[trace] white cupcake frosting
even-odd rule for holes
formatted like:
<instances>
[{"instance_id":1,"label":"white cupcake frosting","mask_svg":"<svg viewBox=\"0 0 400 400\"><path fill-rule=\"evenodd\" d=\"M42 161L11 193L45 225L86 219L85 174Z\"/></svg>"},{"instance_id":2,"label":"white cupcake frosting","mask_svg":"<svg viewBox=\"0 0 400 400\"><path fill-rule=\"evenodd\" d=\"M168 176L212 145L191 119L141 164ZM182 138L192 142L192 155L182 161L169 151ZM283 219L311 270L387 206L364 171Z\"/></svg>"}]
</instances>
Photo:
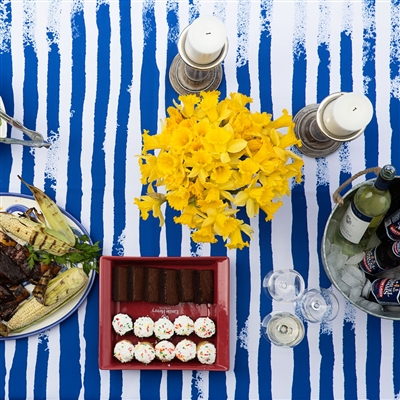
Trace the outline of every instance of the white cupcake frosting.
<instances>
[{"instance_id":1,"label":"white cupcake frosting","mask_svg":"<svg viewBox=\"0 0 400 400\"><path fill-rule=\"evenodd\" d=\"M175 350L175 354L178 359L184 362L190 361L196 357L196 345L193 341L186 339L184 339L177 343Z\"/></svg>"},{"instance_id":2,"label":"white cupcake frosting","mask_svg":"<svg viewBox=\"0 0 400 400\"><path fill-rule=\"evenodd\" d=\"M138 337L142 338L147 337L149 337L153 335L154 327L154 321L149 317L140 317L134 321L134 334Z\"/></svg>"},{"instance_id":3,"label":"white cupcake frosting","mask_svg":"<svg viewBox=\"0 0 400 400\"><path fill-rule=\"evenodd\" d=\"M189 317L185 315L181 315L174 320L174 329L176 334L178 335L185 336L189 336L194 330L194 324L193 320Z\"/></svg>"},{"instance_id":4,"label":"white cupcake frosting","mask_svg":"<svg viewBox=\"0 0 400 400\"><path fill-rule=\"evenodd\" d=\"M155 351L152 345L148 343L144 342L139 342L135 347L135 359L145 364L148 364L155 359Z\"/></svg>"},{"instance_id":5,"label":"white cupcake frosting","mask_svg":"<svg viewBox=\"0 0 400 400\"><path fill-rule=\"evenodd\" d=\"M112 324L114 331L120 335L124 335L125 334L133 329L133 323L132 318L128 315L126 314L120 313L115 315L112 321Z\"/></svg>"},{"instance_id":6,"label":"white cupcake frosting","mask_svg":"<svg viewBox=\"0 0 400 400\"><path fill-rule=\"evenodd\" d=\"M216 330L215 323L208 317L201 317L197 319L196 320L194 326L195 331L196 335L200 337L201 338L208 338L214 335Z\"/></svg>"},{"instance_id":7,"label":"white cupcake frosting","mask_svg":"<svg viewBox=\"0 0 400 400\"><path fill-rule=\"evenodd\" d=\"M155 353L157 358L162 361L165 362L171 361L175 356L175 348L174 344L169 341L165 340L162 340L155 345Z\"/></svg>"},{"instance_id":8,"label":"white cupcake frosting","mask_svg":"<svg viewBox=\"0 0 400 400\"><path fill-rule=\"evenodd\" d=\"M128 340L121 340L115 344L113 353L114 357L118 359L120 362L124 363L128 362L132 360L135 354L134 345Z\"/></svg>"},{"instance_id":9,"label":"white cupcake frosting","mask_svg":"<svg viewBox=\"0 0 400 400\"><path fill-rule=\"evenodd\" d=\"M199 343L197 346L197 359L203 364L212 364L215 362L216 356L216 349L215 345L209 342L202 342L204 343Z\"/></svg>"},{"instance_id":10,"label":"white cupcake frosting","mask_svg":"<svg viewBox=\"0 0 400 400\"><path fill-rule=\"evenodd\" d=\"M172 337L174 333L174 325L169 319L165 317L162 317L156 321L154 325L154 333L157 338L161 340L164 339L168 339Z\"/></svg>"}]
</instances>

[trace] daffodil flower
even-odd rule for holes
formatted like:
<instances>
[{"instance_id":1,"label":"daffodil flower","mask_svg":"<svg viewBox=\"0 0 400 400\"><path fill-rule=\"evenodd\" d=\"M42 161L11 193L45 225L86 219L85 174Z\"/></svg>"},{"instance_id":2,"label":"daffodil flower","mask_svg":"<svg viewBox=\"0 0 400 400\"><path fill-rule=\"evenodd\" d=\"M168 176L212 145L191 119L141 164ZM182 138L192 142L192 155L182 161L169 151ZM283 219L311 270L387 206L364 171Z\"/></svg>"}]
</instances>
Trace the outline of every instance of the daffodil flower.
<instances>
[{"instance_id":1,"label":"daffodil flower","mask_svg":"<svg viewBox=\"0 0 400 400\"><path fill-rule=\"evenodd\" d=\"M294 132L294 122L286 109L277 120L272 120L272 115L264 112L251 112L247 105L252 102L252 98L240 93L231 93L229 97L219 101L220 94L217 90L193 95L179 96L179 103L174 102L174 106L167 109L168 116L161 124L161 131L154 135L145 130L143 134L142 154L138 157L141 175L141 184L148 184L148 194L134 200L143 219L147 219L150 212L164 224L161 206L165 202L174 209L180 211L180 215L174 217L174 221L191 229L191 239L196 242L216 243L219 235L229 249L242 249L250 244L242 238L244 234L251 238L253 232L252 227L235 217L240 207L245 207L249 219L255 216L262 210L268 222L282 205L280 197L290 194L290 181L295 180L298 184L302 179L303 159L292 151L290 146L301 145ZM153 184L160 190L164 189L165 194L154 193Z\"/></svg>"}]
</instances>

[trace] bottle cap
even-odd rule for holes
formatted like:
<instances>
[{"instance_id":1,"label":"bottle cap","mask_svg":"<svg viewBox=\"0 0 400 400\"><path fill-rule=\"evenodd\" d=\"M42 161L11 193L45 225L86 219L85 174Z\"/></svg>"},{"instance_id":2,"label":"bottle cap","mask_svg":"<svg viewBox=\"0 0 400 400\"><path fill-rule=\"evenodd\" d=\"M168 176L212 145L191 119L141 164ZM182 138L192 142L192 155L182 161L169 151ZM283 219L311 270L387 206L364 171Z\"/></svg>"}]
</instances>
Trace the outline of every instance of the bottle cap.
<instances>
[{"instance_id":1,"label":"bottle cap","mask_svg":"<svg viewBox=\"0 0 400 400\"><path fill-rule=\"evenodd\" d=\"M376 180L375 185L378 190L386 190L389 186L391 182L394 178L396 173L396 170L394 166L388 164L383 167L382 168L377 179Z\"/></svg>"}]
</instances>

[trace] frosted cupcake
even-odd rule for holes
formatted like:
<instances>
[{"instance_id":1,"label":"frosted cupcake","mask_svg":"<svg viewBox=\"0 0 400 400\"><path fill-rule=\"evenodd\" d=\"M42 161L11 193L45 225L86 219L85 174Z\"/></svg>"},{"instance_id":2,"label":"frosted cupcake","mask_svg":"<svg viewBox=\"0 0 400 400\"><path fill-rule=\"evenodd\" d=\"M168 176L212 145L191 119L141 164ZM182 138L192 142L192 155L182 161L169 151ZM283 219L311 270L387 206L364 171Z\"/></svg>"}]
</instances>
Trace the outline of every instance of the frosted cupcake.
<instances>
[{"instance_id":1,"label":"frosted cupcake","mask_svg":"<svg viewBox=\"0 0 400 400\"><path fill-rule=\"evenodd\" d=\"M175 334L183 336L189 336L194 330L194 324L193 320L189 317L185 315L180 315L182 316L177 317L174 322L174 328Z\"/></svg>"},{"instance_id":2,"label":"frosted cupcake","mask_svg":"<svg viewBox=\"0 0 400 400\"><path fill-rule=\"evenodd\" d=\"M135 357L138 361L143 363L144 364L148 364L155 359L155 350L153 346L150 343L146 342L139 342L135 347L134 352L135 350Z\"/></svg>"},{"instance_id":3,"label":"frosted cupcake","mask_svg":"<svg viewBox=\"0 0 400 400\"><path fill-rule=\"evenodd\" d=\"M133 323L132 319L129 315L121 313L115 315L112 321L112 325L115 332L121 336L125 334L133 329Z\"/></svg>"},{"instance_id":4,"label":"frosted cupcake","mask_svg":"<svg viewBox=\"0 0 400 400\"><path fill-rule=\"evenodd\" d=\"M196 357L196 344L192 341L187 339L183 339L176 345L175 352L175 357L184 362L190 361Z\"/></svg>"},{"instance_id":5,"label":"frosted cupcake","mask_svg":"<svg viewBox=\"0 0 400 400\"><path fill-rule=\"evenodd\" d=\"M214 335L216 329L214 321L213 321L208 317L199 317L195 322L194 326L194 330L197 336L201 338L208 338Z\"/></svg>"},{"instance_id":6,"label":"frosted cupcake","mask_svg":"<svg viewBox=\"0 0 400 400\"><path fill-rule=\"evenodd\" d=\"M114 357L117 359L122 363L124 363L129 362L133 360L135 354L134 345L128 340L121 340L115 344L113 352Z\"/></svg>"},{"instance_id":7,"label":"frosted cupcake","mask_svg":"<svg viewBox=\"0 0 400 400\"><path fill-rule=\"evenodd\" d=\"M216 349L215 345L207 341L203 341L197 344L197 350L196 352L198 361L203 364L211 364L215 363L216 355Z\"/></svg>"},{"instance_id":8,"label":"frosted cupcake","mask_svg":"<svg viewBox=\"0 0 400 400\"><path fill-rule=\"evenodd\" d=\"M171 338L174 333L174 325L169 319L165 317L162 317L156 321L154 325L154 333L157 338L161 340L167 339Z\"/></svg>"},{"instance_id":9,"label":"frosted cupcake","mask_svg":"<svg viewBox=\"0 0 400 400\"><path fill-rule=\"evenodd\" d=\"M155 345L155 354L158 359L163 362L168 362L172 360L175 356L175 348L174 344L169 341L165 340L161 341Z\"/></svg>"},{"instance_id":10,"label":"frosted cupcake","mask_svg":"<svg viewBox=\"0 0 400 400\"><path fill-rule=\"evenodd\" d=\"M149 337L153 335L154 327L154 321L149 317L139 317L139 318L135 320L133 328L134 328L134 333L137 337L142 338Z\"/></svg>"}]
</instances>

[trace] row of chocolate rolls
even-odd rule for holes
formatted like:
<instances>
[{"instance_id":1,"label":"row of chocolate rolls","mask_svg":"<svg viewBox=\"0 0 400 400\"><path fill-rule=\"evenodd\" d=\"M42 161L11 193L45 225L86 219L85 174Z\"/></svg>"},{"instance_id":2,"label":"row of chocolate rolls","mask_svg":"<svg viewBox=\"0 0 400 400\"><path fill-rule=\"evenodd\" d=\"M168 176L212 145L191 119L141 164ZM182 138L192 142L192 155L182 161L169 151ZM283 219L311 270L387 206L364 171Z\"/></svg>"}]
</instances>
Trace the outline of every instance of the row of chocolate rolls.
<instances>
[{"instance_id":1,"label":"row of chocolate rolls","mask_svg":"<svg viewBox=\"0 0 400 400\"><path fill-rule=\"evenodd\" d=\"M125 301L142 301L161 304L175 305L181 302L192 302L198 304L214 303L214 271L209 269L202 269L182 268L178 269L131 265L132 266L114 266L112 273L112 298L114 302Z\"/></svg>"}]
</instances>

